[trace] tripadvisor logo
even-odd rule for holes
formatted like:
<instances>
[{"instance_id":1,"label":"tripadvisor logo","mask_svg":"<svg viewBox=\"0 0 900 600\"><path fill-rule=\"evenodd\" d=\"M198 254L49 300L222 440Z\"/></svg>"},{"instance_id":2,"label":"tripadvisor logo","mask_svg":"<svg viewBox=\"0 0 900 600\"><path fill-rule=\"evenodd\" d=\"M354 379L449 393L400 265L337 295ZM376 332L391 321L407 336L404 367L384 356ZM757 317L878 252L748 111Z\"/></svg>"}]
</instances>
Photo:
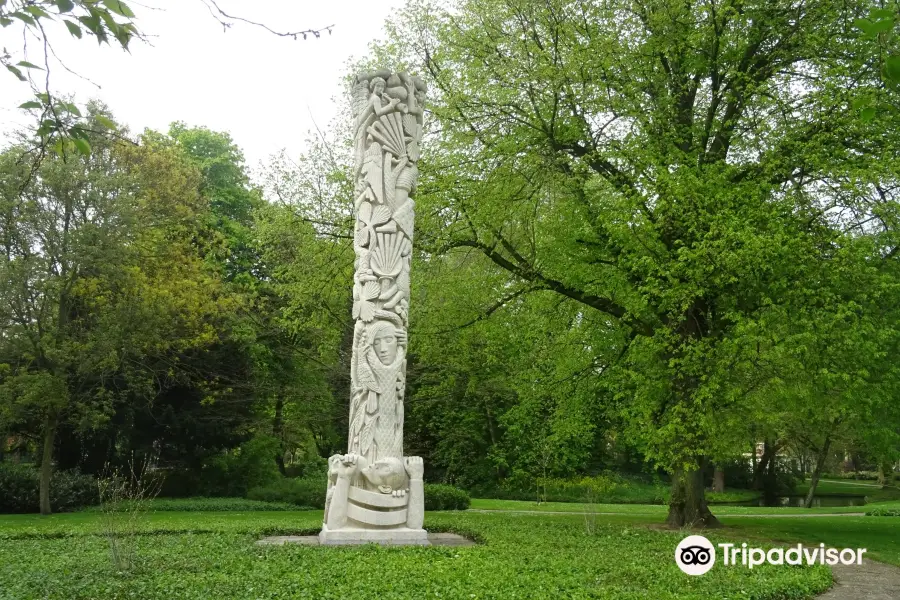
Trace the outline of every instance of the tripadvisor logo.
<instances>
[{"instance_id":1,"label":"tripadvisor logo","mask_svg":"<svg viewBox=\"0 0 900 600\"><path fill-rule=\"evenodd\" d=\"M691 535L682 540L675 549L675 561L679 568L684 572L690 575L702 575L709 571L714 565L716 559L715 550L711 542L703 536L695 535Z\"/></svg>"},{"instance_id":2,"label":"tripadvisor logo","mask_svg":"<svg viewBox=\"0 0 900 600\"><path fill-rule=\"evenodd\" d=\"M761 548L749 547L747 543L743 543L739 546L732 543L718 543L722 553L722 565L727 566L742 566L752 569L763 564L778 565L812 565L817 564L834 566L839 563L846 565L861 565L865 548L858 549L848 548L841 549L827 548L822 543L817 547L805 547L801 544L787 548L772 548L767 551ZM675 562L682 571L690 575L702 575L709 571L716 563L716 551L714 546L705 536L691 535L681 541L675 549Z\"/></svg>"}]
</instances>

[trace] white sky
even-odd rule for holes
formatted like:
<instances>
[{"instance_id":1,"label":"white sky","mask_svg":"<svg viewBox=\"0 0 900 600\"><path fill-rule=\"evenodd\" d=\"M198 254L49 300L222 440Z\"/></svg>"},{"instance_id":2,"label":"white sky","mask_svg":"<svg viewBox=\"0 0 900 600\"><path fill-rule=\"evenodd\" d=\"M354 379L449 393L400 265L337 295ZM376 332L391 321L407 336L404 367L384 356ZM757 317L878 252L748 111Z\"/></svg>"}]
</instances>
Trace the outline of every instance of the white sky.
<instances>
[{"instance_id":1,"label":"white sky","mask_svg":"<svg viewBox=\"0 0 900 600\"><path fill-rule=\"evenodd\" d=\"M70 68L101 86L101 90L51 63L52 86L56 93L74 93L79 105L94 97L108 104L117 119L137 133L147 127L164 131L175 120L229 132L245 154L250 168L283 147L296 157L315 123L324 130L337 113L336 102L346 102L341 84L351 58L365 57L370 42L383 36L382 24L392 11L402 6L402 0L330 0L323 2L297 0L217 0L226 13L261 22L278 31L293 31L334 25L331 35L303 40L277 37L255 26L237 22L226 33L201 0L125 0L136 14L139 28L151 37L151 46L134 40L129 55L116 46L98 46L94 38L73 39L62 23L49 25L48 32L56 52ZM29 87L4 70L0 75L0 136L4 137L27 117L16 107L32 97ZM21 60L22 37L20 27L0 28L0 44ZM42 64L38 43L31 43L30 61Z\"/></svg>"}]
</instances>

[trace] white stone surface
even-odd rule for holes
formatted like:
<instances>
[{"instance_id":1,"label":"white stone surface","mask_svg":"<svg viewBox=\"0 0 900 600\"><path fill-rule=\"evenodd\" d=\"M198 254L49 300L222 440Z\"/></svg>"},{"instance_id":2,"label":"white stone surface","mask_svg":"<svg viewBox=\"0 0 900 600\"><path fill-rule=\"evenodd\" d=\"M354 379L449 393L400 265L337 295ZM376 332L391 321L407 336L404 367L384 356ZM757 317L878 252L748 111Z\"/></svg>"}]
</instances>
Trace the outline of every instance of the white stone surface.
<instances>
[{"instance_id":1,"label":"white stone surface","mask_svg":"<svg viewBox=\"0 0 900 600\"><path fill-rule=\"evenodd\" d=\"M387 541L386 545L419 545L465 547L477 545L474 541L459 535L450 533L427 533L427 543L423 544L418 536L413 537L415 543L409 544ZM316 546L320 545L320 536L268 536L257 541L257 545L280 545L289 544L312 545ZM344 542L333 540L329 545L361 545L365 543L379 543L378 541L370 542L355 540Z\"/></svg>"},{"instance_id":2,"label":"white stone surface","mask_svg":"<svg viewBox=\"0 0 900 600\"><path fill-rule=\"evenodd\" d=\"M358 75L352 87L352 107L355 142L355 266L352 315L355 323L351 362L351 397L347 454L331 456L330 461L322 543L338 540L344 543L398 539L410 544L427 539L423 528L424 510L423 467L421 458L403 456L403 431L411 254L414 229L414 202L424 113L425 85L419 78L380 70Z\"/></svg>"},{"instance_id":3,"label":"white stone surface","mask_svg":"<svg viewBox=\"0 0 900 600\"><path fill-rule=\"evenodd\" d=\"M330 530L325 526L319 535L319 544L324 545L357 545L369 543L375 543L385 545L430 545L427 532L422 529L411 529L404 527L375 529L346 527L338 530Z\"/></svg>"}]
</instances>

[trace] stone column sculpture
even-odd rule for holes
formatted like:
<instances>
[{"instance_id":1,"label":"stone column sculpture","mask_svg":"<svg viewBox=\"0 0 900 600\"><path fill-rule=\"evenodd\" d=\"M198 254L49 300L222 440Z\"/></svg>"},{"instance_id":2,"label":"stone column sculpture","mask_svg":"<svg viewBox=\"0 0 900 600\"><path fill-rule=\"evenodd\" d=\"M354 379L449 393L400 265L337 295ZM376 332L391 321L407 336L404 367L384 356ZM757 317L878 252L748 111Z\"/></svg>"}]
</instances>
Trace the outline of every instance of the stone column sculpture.
<instances>
[{"instance_id":1,"label":"stone column sculpture","mask_svg":"<svg viewBox=\"0 0 900 600\"><path fill-rule=\"evenodd\" d=\"M413 236L415 190L424 112L425 85L418 78L382 70L356 76L352 99L355 139L355 268L352 311L355 324L351 366L351 394L348 453L330 457L325 517L320 542L324 544L345 544L375 542L397 544L428 544L424 528L423 460L403 455L403 427L411 252Z\"/></svg>"}]
</instances>

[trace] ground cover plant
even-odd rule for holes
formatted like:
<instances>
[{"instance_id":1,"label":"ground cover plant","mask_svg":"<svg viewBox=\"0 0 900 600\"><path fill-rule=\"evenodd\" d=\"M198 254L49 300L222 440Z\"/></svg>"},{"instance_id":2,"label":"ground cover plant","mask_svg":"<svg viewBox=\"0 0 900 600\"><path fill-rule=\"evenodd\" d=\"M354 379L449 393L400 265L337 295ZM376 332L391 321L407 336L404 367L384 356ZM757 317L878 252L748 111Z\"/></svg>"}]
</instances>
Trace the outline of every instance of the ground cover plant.
<instances>
[{"instance_id":1,"label":"ground cover plant","mask_svg":"<svg viewBox=\"0 0 900 600\"><path fill-rule=\"evenodd\" d=\"M874 505L866 511L866 516L887 516L900 517L900 502L885 502Z\"/></svg>"},{"instance_id":2,"label":"ground cover plant","mask_svg":"<svg viewBox=\"0 0 900 600\"><path fill-rule=\"evenodd\" d=\"M760 599L807 598L831 586L831 575L826 567L768 567L756 569L716 569L700 579L681 574L671 557L683 532L648 529L652 517L618 516L605 519L587 536L580 516L448 513L428 516L426 527L432 530L450 530L476 537L482 544L469 548L323 548L294 545L261 547L253 543L265 533L313 533L320 527L319 511L203 514L170 512L149 514L137 549L142 560L132 573L116 573L112 566L94 513L79 513L40 518L28 515L0 517L0 598L143 598L352 598L531 598L700 599L732 597ZM368 572L382 573L385 577L359 577Z\"/></svg>"}]
</instances>

